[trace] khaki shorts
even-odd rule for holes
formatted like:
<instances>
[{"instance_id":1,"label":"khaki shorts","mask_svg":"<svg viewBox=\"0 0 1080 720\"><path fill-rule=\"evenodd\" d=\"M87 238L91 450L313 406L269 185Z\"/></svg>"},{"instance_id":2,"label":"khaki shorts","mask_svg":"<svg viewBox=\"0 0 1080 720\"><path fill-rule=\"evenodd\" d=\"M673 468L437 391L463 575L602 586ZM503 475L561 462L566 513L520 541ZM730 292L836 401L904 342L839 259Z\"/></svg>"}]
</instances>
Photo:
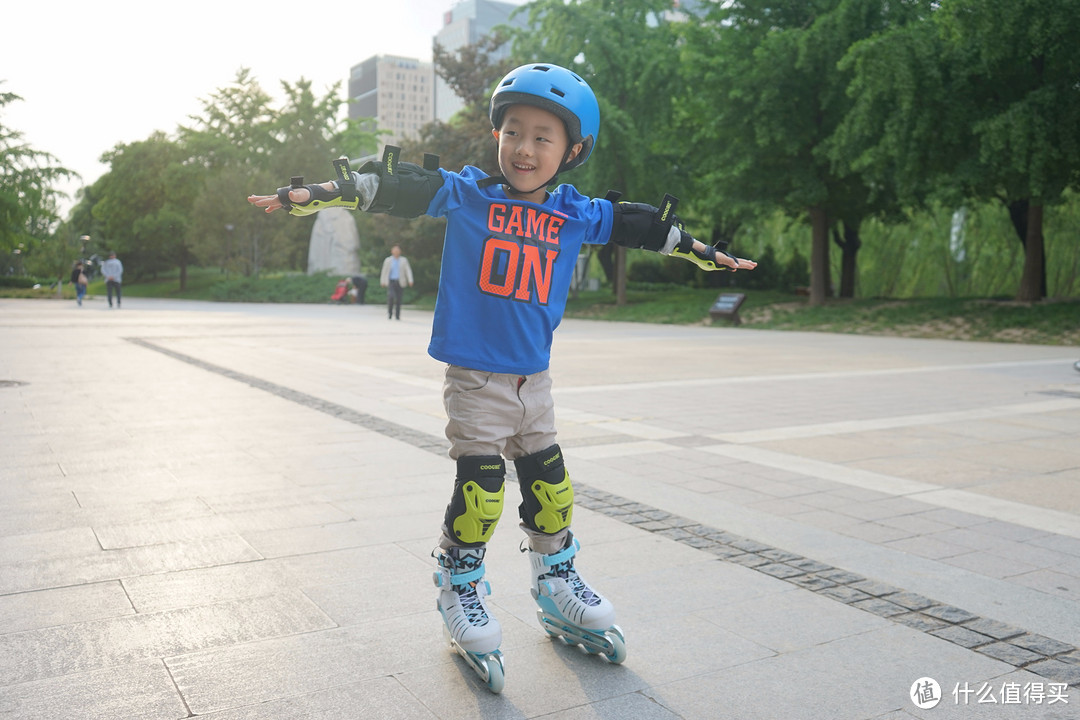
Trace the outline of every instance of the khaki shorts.
<instances>
[{"instance_id":1,"label":"khaki shorts","mask_svg":"<svg viewBox=\"0 0 1080 720\"><path fill-rule=\"evenodd\" d=\"M446 369L444 387L444 403L448 419L446 434L451 443L450 457L455 460L462 456L499 455L511 460L546 449L556 443L556 436L550 374L547 370L527 376L486 372L450 365Z\"/></svg>"}]
</instances>

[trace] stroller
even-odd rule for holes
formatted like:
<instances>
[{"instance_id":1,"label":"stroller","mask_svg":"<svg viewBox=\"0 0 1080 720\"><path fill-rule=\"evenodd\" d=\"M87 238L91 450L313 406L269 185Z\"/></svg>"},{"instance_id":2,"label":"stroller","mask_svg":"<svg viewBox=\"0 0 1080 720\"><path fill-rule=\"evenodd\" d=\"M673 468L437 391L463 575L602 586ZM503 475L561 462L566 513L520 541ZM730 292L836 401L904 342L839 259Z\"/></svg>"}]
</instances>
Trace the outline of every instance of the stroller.
<instances>
[{"instance_id":1,"label":"stroller","mask_svg":"<svg viewBox=\"0 0 1080 720\"><path fill-rule=\"evenodd\" d=\"M330 298L331 302L347 303L351 301L351 297L348 295L349 285L349 278L344 278L338 282L334 291Z\"/></svg>"}]
</instances>

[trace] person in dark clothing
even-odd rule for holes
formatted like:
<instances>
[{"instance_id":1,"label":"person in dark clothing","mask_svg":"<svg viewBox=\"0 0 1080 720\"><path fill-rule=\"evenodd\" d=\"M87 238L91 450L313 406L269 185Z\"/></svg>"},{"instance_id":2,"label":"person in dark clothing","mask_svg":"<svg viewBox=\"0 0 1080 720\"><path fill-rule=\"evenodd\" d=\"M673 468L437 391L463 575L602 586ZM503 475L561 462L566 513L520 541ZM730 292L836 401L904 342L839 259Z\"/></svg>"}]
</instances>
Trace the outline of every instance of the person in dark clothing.
<instances>
[{"instance_id":1,"label":"person in dark clothing","mask_svg":"<svg viewBox=\"0 0 1080 720\"><path fill-rule=\"evenodd\" d=\"M76 294L77 304L81 307L82 303L87 291L88 279L84 271L84 266L81 261L77 261L72 269L70 280L76 290Z\"/></svg>"}]
</instances>

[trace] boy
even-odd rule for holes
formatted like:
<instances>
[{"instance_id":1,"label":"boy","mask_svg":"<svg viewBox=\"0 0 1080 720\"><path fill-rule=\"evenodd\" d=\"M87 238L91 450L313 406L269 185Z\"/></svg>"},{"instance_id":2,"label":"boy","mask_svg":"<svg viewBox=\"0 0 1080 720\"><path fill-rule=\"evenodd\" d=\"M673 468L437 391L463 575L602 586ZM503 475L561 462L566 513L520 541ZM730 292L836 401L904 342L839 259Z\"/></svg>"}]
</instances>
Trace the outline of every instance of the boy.
<instances>
[{"instance_id":1,"label":"boy","mask_svg":"<svg viewBox=\"0 0 1080 720\"><path fill-rule=\"evenodd\" d=\"M281 207L301 216L333 205L412 218L423 213L448 219L429 355L447 363L444 397L451 457L458 464L455 486L445 514L437 555L438 606L457 649L497 693L502 687L501 628L484 603L490 588L483 580L485 547L502 513L505 458L514 461L522 495L519 511L532 571L532 593L540 607L541 623L549 634L563 636L618 663L626 657L612 604L588 585L575 569L574 558L579 545L570 531L574 492L556 438L549 366L551 335L561 320L580 245L609 242L681 256L707 269L754 269L756 263L717 252L681 231L667 201L664 208L587 198L567 184L548 192L559 174L585 163L593 150L599 128L599 108L591 87L573 72L553 64L535 63L514 69L498 84L489 107L501 176L489 177L471 165L456 173L394 162L392 149L381 164L367 163L358 173L339 173L342 181L280 189L276 195L248 197L250 202L271 212Z\"/></svg>"}]
</instances>

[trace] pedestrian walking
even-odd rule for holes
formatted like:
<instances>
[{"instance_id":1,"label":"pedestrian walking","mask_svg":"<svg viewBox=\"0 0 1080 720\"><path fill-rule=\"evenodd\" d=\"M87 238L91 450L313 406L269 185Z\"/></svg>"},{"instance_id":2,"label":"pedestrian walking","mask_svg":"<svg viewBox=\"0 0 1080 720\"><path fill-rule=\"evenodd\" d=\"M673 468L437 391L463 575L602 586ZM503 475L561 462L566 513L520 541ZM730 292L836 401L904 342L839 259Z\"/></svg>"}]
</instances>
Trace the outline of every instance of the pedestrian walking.
<instances>
[{"instance_id":1,"label":"pedestrian walking","mask_svg":"<svg viewBox=\"0 0 1080 720\"><path fill-rule=\"evenodd\" d=\"M76 295L77 305L81 307L85 296L87 292L88 283L88 279L84 271L84 265L82 261L77 261L75 264L71 273L71 282L76 291Z\"/></svg>"},{"instance_id":2,"label":"pedestrian walking","mask_svg":"<svg viewBox=\"0 0 1080 720\"><path fill-rule=\"evenodd\" d=\"M105 278L109 308L113 308L113 297L114 291L116 296L116 307L119 309L121 305L121 293L123 266L115 252L110 252L109 257L102 265L102 274Z\"/></svg>"},{"instance_id":3,"label":"pedestrian walking","mask_svg":"<svg viewBox=\"0 0 1080 720\"><path fill-rule=\"evenodd\" d=\"M384 260L381 270L380 279L380 285L387 289L387 306L389 319L400 319L400 312L404 288L413 285L413 275L408 259L401 254L401 248L398 244L391 247L391 255Z\"/></svg>"}]
</instances>

